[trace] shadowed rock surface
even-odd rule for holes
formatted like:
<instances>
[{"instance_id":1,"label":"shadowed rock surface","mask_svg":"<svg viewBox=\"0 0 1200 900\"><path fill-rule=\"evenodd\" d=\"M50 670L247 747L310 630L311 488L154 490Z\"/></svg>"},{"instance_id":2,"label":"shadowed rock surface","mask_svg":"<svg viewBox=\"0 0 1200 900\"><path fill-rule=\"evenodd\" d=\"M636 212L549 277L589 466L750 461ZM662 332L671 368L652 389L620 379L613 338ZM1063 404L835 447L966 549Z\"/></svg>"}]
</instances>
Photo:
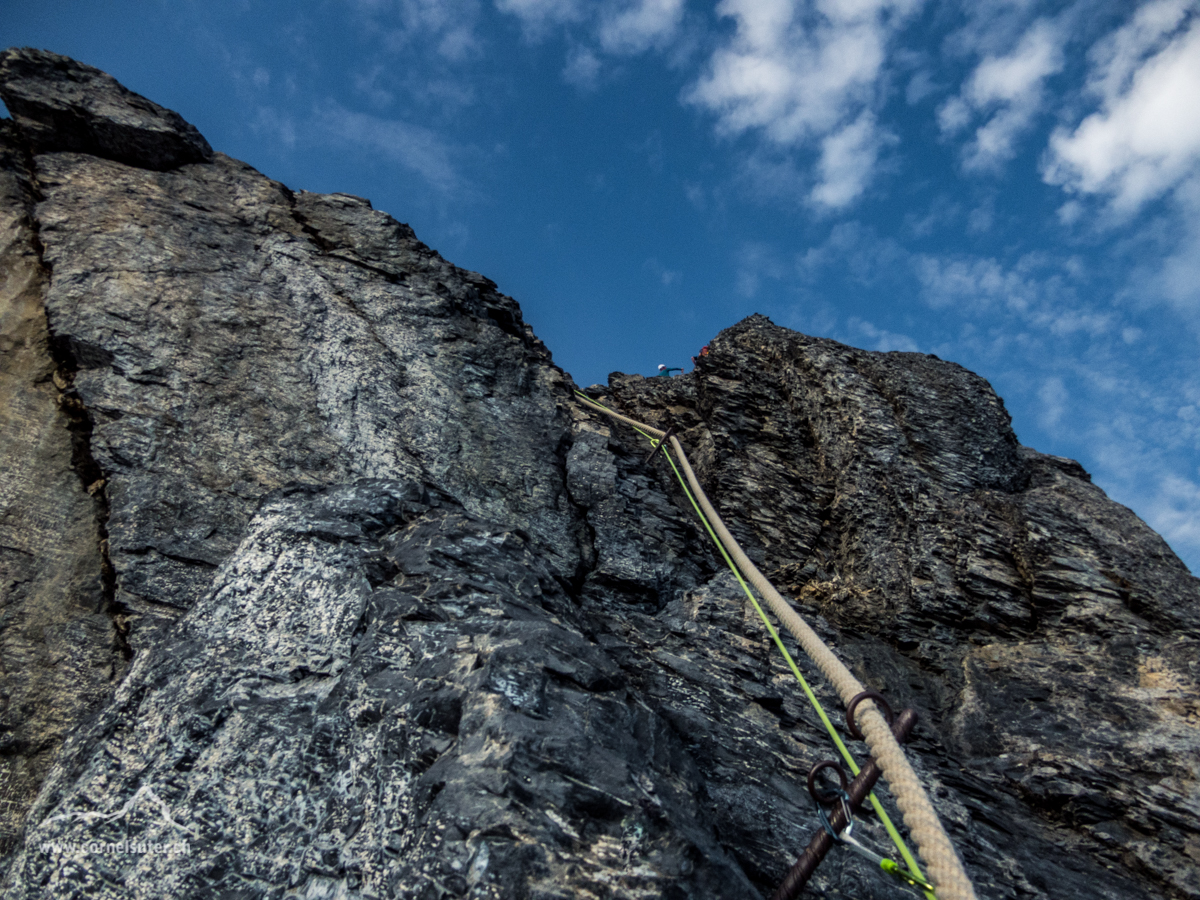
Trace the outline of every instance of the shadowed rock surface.
<instances>
[{"instance_id":1,"label":"shadowed rock surface","mask_svg":"<svg viewBox=\"0 0 1200 900\"><path fill-rule=\"evenodd\" d=\"M0 717L0 867L4 897L691 898L769 895L817 825L803 779L830 744L733 578L721 568L665 463L631 430L580 409L569 380L493 282L447 263L395 220L350 195L297 194L217 152L185 122L82 64L40 51L7 51L0 61L0 91L16 120L0 123L0 350ZM867 684L922 715L910 753L983 898L1200 897L1200 584L1142 521L1104 496L1077 464L1019 446L1001 401L980 377L931 356L871 353L790 332L756 315L719 334L697 372L672 379L617 375L588 391L644 422L676 426L706 488L746 550ZM859 860L836 851L819 870L809 894L883 899L899 892ZM805 672L835 719L839 703L812 668ZM887 839L869 814L859 827L881 849Z\"/></svg>"}]
</instances>

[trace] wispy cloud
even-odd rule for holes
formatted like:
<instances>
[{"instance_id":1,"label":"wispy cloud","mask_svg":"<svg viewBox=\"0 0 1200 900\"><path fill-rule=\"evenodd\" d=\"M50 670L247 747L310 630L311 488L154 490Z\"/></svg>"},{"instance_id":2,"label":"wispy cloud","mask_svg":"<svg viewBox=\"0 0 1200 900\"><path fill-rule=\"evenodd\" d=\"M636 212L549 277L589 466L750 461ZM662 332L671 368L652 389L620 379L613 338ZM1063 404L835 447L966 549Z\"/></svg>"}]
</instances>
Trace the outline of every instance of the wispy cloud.
<instances>
[{"instance_id":1,"label":"wispy cloud","mask_svg":"<svg viewBox=\"0 0 1200 900\"><path fill-rule=\"evenodd\" d=\"M384 85L386 68L382 63L377 63L368 70L357 73L352 78L355 90L377 108L385 108L391 105L395 98L394 92Z\"/></svg>"},{"instance_id":2,"label":"wispy cloud","mask_svg":"<svg viewBox=\"0 0 1200 900\"><path fill-rule=\"evenodd\" d=\"M966 171L995 171L1016 155L1016 140L1027 131L1044 102L1044 84L1047 78L1061 71L1064 64L1062 48L1065 38L1063 25L1047 19L1037 19L1025 32L1011 52L999 55L988 54L976 67L963 86L959 94L945 102L938 111L938 121L944 135L955 135L981 115L987 120L975 130L973 136L964 149L963 164Z\"/></svg>"},{"instance_id":3,"label":"wispy cloud","mask_svg":"<svg viewBox=\"0 0 1200 900\"><path fill-rule=\"evenodd\" d=\"M384 3L377 0L350 0L350 4L360 16L364 26L374 33L388 50L394 53L417 47L424 51L431 50L448 61L458 62L477 56L483 48L477 32L480 4L479 0L390 0Z\"/></svg>"},{"instance_id":4,"label":"wispy cloud","mask_svg":"<svg viewBox=\"0 0 1200 900\"><path fill-rule=\"evenodd\" d=\"M1062 378L1057 375L1044 379L1037 393L1041 408L1039 416L1039 422L1043 429L1052 433L1058 427L1066 412L1070 396Z\"/></svg>"},{"instance_id":5,"label":"wispy cloud","mask_svg":"<svg viewBox=\"0 0 1200 900\"><path fill-rule=\"evenodd\" d=\"M676 270L667 268L656 258L653 257L646 260L643 265L643 269L650 273L663 287L670 287L675 284L679 283L682 278L683 272Z\"/></svg>"},{"instance_id":6,"label":"wispy cloud","mask_svg":"<svg viewBox=\"0 0 1200 900\"><path fill-rule=\"evenodd\" d=\"M875 229L855 219L838 223L832 227L826 240L817 245L806 248L794 256L794 274L805 282L812 282L827 276L832 270L838 270L855 283L875 289L895 287L895 278L911 268L911 255L893 238L880 236Z\"/></svg>"},{"instance_id":7,"label":"wispy cloud","mask_svg":"<svg viewBox=\"0 0 1200 900\"><path fill-rule=\"evenodd\" d=\"M1113 332L1118 324L1113 313L1097 310L1079 298L1071 260L1029 253L1008 265L993 257L959 255L915 254L911 258L923 299L935 309L952 309L967 318L995 317L1006 314L1013 317L1010 327L1029 330L1041 336L1062 338L1081 336L1093 338Z\"/></svg>"},{"instance_id":8,"label":"wispy cloud","mask_svg":"<svg viewBox=\"0 0 1200 900\"><path fill-rule=\"evenodd\" d=\"M327 103L314 109L314 117L322 132L332 141L366 150L400 165L423 178L433 187L442 192L462 191L463 183L452 162L454 151L451 145L435 131L409 122L378 117L352 111L336 103Z\"/></svg>"},{"instance_id":9,"label":"wispy cloud","mask_svg":"<svg viewBox=\"0 0 1200 900\"><path fill-rule=\"evenodd\" d=\"M267 136L270 143L277 143L289 150L294 148L297 142L297 127L291 116L284 111L272 107L262 106L257 109L254 119L250 124L250 129L260 136Z\"/></svg>"},{"instance_id":10,"label":"wispy cloud","mask_svg":"<svg viewBox=\"0 0 1200 900\"><path fill-rule=\"evenodd\" d=\"M1177 188L1174 197L1177 215L1182 224L1178 231L1178 242L1173 250L1162 263L1158 275L1158 286L1162 297L1177 308L1193 315L1200 311L1200 176L1194 176Z\"/></svg>"},{"instance_id":11,"label":"wispy cloud","mask_svg":"<svg viewBox=\"0 0 1200 900\"><path fill-rule=\"evenodd\" d=\"M521 23L527 39L535 41L544 39L554 27L579 21L585 18L585 4L580 0L496 0L496 7L499 11L515 16Z\"/></svg>"},{"instance_id":12,"label":"wispy cloud","mask_svg":"<svg viewBox=\"0 0 1200 900\"><path fill-rule=\"evenodd\" d=\"M748 241L742 244L736 255L736 291L744 298L751 299L757 296L765 280L782 280L788 273L787 266L780 260L775 250L769 244Z\"/></svg>"},{"instance_id":13,"label":"wispy cloud","mask_svg":"<svg viewBox=\"0 0 1200 900\"><path fill-rule=\"evenodd\" d=\"M660 48L674 36L682 20L683 12L683 0L634 0L634 2L615 4L604 4L601 8L599 17L598 36L601 47L607 52L625 54L640 53L653 48Z\"/></svg>"},{"instance_id":14,"label":"wispy cloud","mask_svg":"<svg viewBox=\"0 0 1200 900\"><path fill-rule=\"evenodd\" d=\"M421 121L436 126L453 120L462 110L478 102L480 86L476 76L477 66L485 57L489 46L480 31L482 0L345 0L351 12L350 21L358 44L346 75L357 93L381 116ZM313 40L323 39L314 26Z\"/></svg>"},{"instance_id":15,"label":"wispy cloud","mask_svg":"<svg viewBox=\"0 0 1200 900\"><path fill-rule=\"evenodd\" d=\"M760 133L773 147L786 151L815 145L821 148L816 183L807 196L811 203L841 209L857 199L871 179L880 147L890 139L875 117L889 42L906 17L920 5L918 0L852 0L813 2L809 0L721 0L716 13L736 21L735 33L713 53L705 71L684 94L685 101L715 113L718 133L731 136L751 132Z\"/></svg>"},{"instance_id":16,"label":"wispy cloud","mask_svg":"<svg viewBox=\"0 0 1200 900\"><path fill-rule=\"evenodd\" d=\"M1150 525L1163 535L1177 552L1190 551L1190 555L1200 550L1200 482L1175 475L1168 475L1160 479L1153 497L1145 506L1145 514Z\"/></svg>"},{"instance_id":17,"label":"wispy cloud","mask_svg":"<svg viewBox=\"0 0 1200 900\"><path fill-rule=\"evenodd\" d=\"M565 81L589 90L595 86L602 66L602 54L625 56L668 48L678 33L684 16L684 0L603 0L599 2L583 2L579 0L496 0L496 9L518 19L526 39L535 43L545 40L558 29L567 28L571 34L571 47L563 74Z\"/></svg>"},{"instance_id":18,"label":"wispy cloud","mask_svg":"<svg viewBox=\"0 0 1200 900\"><path fill-rule=\"evenodd\" d=\"M1089 90L1100 99L1100 109L1088 116L1074 129L1060 128L1052 135L1044 168L1044 179L1075 193L1105 195L1116 213L1129 214L1200 172L1200 33L1199 3L1180 0L1160 0L1144 5L1128 23L1093 47Z\"/></svg>"},{"instance_id":19,"label":"wispy cloud","mask_svg":"<svg viewBox=\"0 0 1200 900\"><path fill-rule=\"evenodd\" d=\"M562 73L563 77L566 82L584 90L593 90L597 87L601 68L601 64L595 53L589 48L585 46L574 46L568 53L567 60Z\"/></svg>"},{"instance_id":20,"label":"wispy cloud","mask_svg":"<svg viewBox=\"0 0 1200 900\"><path fill-rule=\"evenodd\" d=\"M878 327L869 321L856 317L851 317L847 322L847 343L882 352L896 351L921 352L918 344L908 335L889 331Z\"/></svg>"},{"instance_id":21,"label":"wispy cloud","mask_svg":"<svg viewBox=\"0 0 1200 900\"><path fill-rule=\"evenodd\" d=\"M1018 312L1029 308L1036 296L1036 287L1026 276L1004 266L995 258L975 257L951 257L923 254L914 258L914 266L926 300L932 307L968 309L978 314L996 305Z\"/></svg>"}]
</instances>

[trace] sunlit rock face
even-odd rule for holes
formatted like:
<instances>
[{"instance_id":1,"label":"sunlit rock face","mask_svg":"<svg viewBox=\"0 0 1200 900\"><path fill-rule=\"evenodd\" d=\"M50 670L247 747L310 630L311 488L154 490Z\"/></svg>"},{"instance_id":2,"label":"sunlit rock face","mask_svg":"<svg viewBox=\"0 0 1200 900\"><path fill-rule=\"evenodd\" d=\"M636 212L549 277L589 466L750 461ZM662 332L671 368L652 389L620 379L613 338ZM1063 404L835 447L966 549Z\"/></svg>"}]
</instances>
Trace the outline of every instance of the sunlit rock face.
<instances>
[{"instance_id":1,"label":"sunlit rock face","mask_svg":"<svg viewBox=\"0 0 1200 900\"><path fill-rule=\"evenodd\" d=\"M9 50L0 59L0 93L15 119L0 124L0 867L4 897L714 898L768 896L818 826L805 774L834 751L736 582L721 565L666 463L633 431L582 409L514 301L421 244L410 229L355 196L296 193L210 148L188 123L85 65L43 51ZM1093 485L1079 465L1019 446L1001 401L980 377L932 356L866 352L788 331L756 315L717 335L694 374L650 379L617 374L588 392L643 422L676 427L706 488L746 550L868 685L922 717L910 752L982 898L1200 897L1200 586L1159 537ZM835 850L814 879L811 895L893 898L898 889L858 858ZM810 667L805 670L836 721L839 703ZM884 830L867 814L858 831L882 850Z\"/></svg>"}]
</instances>

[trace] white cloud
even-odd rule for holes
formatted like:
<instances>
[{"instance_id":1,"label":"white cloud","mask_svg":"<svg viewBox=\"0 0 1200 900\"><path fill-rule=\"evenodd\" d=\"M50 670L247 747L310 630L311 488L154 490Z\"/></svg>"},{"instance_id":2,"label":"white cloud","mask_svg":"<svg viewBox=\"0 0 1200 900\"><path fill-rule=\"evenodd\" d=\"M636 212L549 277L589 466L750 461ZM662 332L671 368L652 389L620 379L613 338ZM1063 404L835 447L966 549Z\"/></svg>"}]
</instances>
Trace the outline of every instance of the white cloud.
<instances>
[{"instance_id":1,"label":"white cloud","mask_svg":"<svg viewBox=\"0 0 1200 900\"><path fill-rule=\"evenodd\" d=\"M423 49L430 49L450 61L457 62L477 54L481 48L475 31L479 15L479 0L397 0L387 4L357 0L353 3L365 16L370 28L379 31L385 45L392 53L406 50L417 44Z\"/></svg>"},{"instance_id":2,"label":"white cloud","mask_svg":"<svg viewBox=\"0 0 1200 900\"><path fill-rule=\"evenodd\" d=\"M905 231L914 238L929 237L935 230L951 225L961 213L961 206L945 193L934 196L923 212L911 211L905 214Z\"/></svg>"},{"instance_id":3,"label":"white cloud","mask_svg":"<svg viewBox=\"0 0 1200 900\"><path fill-rule=\"evenodd\" d=\"M584 18L583 3L578 0L496 0L495 6L499 11L516 16L521 22L527 37L534 40L540 40L552 27L578 21Z\"/></svg>"},{"instance_id":4,"label":"white cloud","mask_svg":"<svg viewBox=\"0 0 1200 900\"><path fill-rule=\"evenodd\" d=\"M595 54L587 47L577 46L570 50L562 74L565 81L579 88L586 90L593 90L598 84L601 65Z\"/></svg>"},{"instance_id":5,"label":"white cloud","mask_svg":"<svg viewBox=\"0 0 1200 900\"><path fill-rule=\"evenodd\" d=\"M968 125L971 119L972 112L969 104L959 96L955 96L944 102L937 112L939 125L943 133L955 133Z\"/></svg>"},{"instance_id":6,"label":"white cloud","mask_svg":"<svg viewBox=\"0 0 1200 900\"><path fill-rule=\"evenodd\" d=\"M986 233L992 228L995 217L995 202L994 197L989 197L969 213L967 219L967 229L969 233L978 234Z\"/></svg>"},{"instance_id":7,"label":"white cloud","mask_svg":"<svg viewBox=\"0 0 1200 900\"><path fill-rule=\"evenodd\" d=\"M688 99L717 113L719 130L732 134L760 128L776 144L790 145L832 131L870 100L883 63L887 32L879 20L884 4L871 4L870 14L834 21L826 19L815 27L805 27L805 9L787 0L723 0L716 9L720 15L737 19L737 31L729 45L714 53L707 73L691 88Z\"/></svg>"},{"instance_id":8,"label":"white cloud","mask_svg":"<svg viewBox=\"0 0 1200 900\"><path fill-rule=\"evenodd\" d=\"M1021 274L1004 268L996 259L972 257L959 258L922 255L915 258L916 271L926 301L935 308L959 307L979 312L998 304L1019 311L1029 308L1035 297L1036 289Z\"/></svg>"},{"instance_id":9,"label":"white cloud","mask_svg":"<svg viewBox=\"0 0 1200 900\"><path fill-rule=\"evenodd\" d=\"M1175 475L1168 475L1161 480L1155 495L1145 507L1145 513L1148 523L1166 539L1179 552L1195 553L1200 550L1200 483Z\"/></svg>"},{"instance_id":10,"label":"white cloud","mask_svg":"<svg viewBox=\"0 0 1200 900\"><path fill-rule=\"evenodd\" d=\"M1001 57L986 57L973 73L969 86L970 97L976 106L983 106L995 102L1018 102L1024 100L1037 89L1044 78L1062 68L1062 37L1055 26L1047 20L1041 19L1032 24L1011 54Z\"/></svg>"},{"instance_id":11,"label":"white cloud","mask_svg":"<svg viewBox=\"0 0 1200 900\"><path fill-rule=\"evenodd\" d=\"M562 74L565 81L584 90L593 90L599 82L603 63L597 51L617 55L631 55L668 48L678 35L684 14L684 0L608 0L586 3L581 0L495 0L499 12L511 14L520 20L526 39L536 42L546 39L555 29L571 26L572 42ZM594 47L574 43L581 39L580 31L586 31Z\"/></svg>"},{"instance_id":12,"label":"white cloud","mask_svg":"<svg viewBox=\"0 0 1200 900\"><path fill-rule=\"evenodd\" d=\"M907 14L919 7L919 0L721 0L716 12L737 22L734 35L713 53L704 74L684 93L685 100L717 114L717 131L728 136L759 131L773 147L786 151L815 144L821 145L820 180L809 196L815 204L843 207L859 196L870 179L879 148L886 139L871 111L879 102L880 82L890 39Z\"/></svg>"},{"instance_id":13,"label":"white cloud","mask_svg":"<svg viewBox=\"0 0 1200 900\"><path fill-rule=\"evenodd\" d=\"M967 319L973 318L999 326L998 314L1005 313L1013 317L1005 326L1012 336L1022 339L1083 336L1095 338L1110 332L1116 327L1113 314L1096 312L1080 301L1072 284L1074 277L1071 260L1044 258L1037 254L1028 254L1009 267L990 257L919 255L912 256L912 263L925 301L935 309L955 309Z\"/></svg>"},{"instance_id":14,"label":"white cloud","mask_svg":"<svg viewBox=\"0 0 1200 900\"><path fill-rule=\"evenodd\" d=\"M645 261L642 268L650 273L656 281L660 282L663 287L668 287L679 282L683 278L683 273L677 270L670 269L665 266L656 258L650 258Z\"/></svg>"},{"instance_id":15,"label":"white cloud","mask_svg":"<svg viewBox=\"0 0 1200 900\"><path fill-rule=\"evenodd\" d=\"M1200 17L1192 15L1182 28L1187 7L1195 14L1198 4L1167 0L1145 5L1129 22L1097 45L1091 55L1094 68L1088 86L1101 100L1100 109L1085 118L1074 130L1060 128L1052 135L1043 172L1044 180L1077 193L1105 195L1117 214L1130 214L1200 172Z\"/></svg>"},{"instance_id":16,"label":"white cloud","mask_svg":"<svg viewBox=\"0 0 1200 900\"><path fill-rule=\"evenodd\" d=\"M693 183L685 183L684 188L685 197L692 206L698 211L702 212L707 208L708 204L705 189L701 184Z\"/></svg>"},{"instance_id":17,"label":"white cloud","mask_svg":"<svg viewBox=\"0 0 1200 900\"><path fill-rule=\"evenodd\" d=\"M911 352L920 352L920 348L914 340L907 335L881 329L870 322L857 317L852 317L846 322L850 334L846 342L858 346L882 352L898 351Z\"/></svg>"},{"instance_id":18,"label":"white cloud","mask_svg":"<svg viewBox=\"0 0 1200 900\"><path fill-rule=\"evenodd\" d=\"M811 176L799 168L796 161L791 155L779 153L772 148L758 147L741 161L741 167L735 174L735 181L751 196L763 202L777 201L781 198L806 198L811 188Z\"/></svg>"},{"instance_id":19,"label":"white cloud","mask_svg":"<svg viewBox=\"0 0 1200 900\"><path fill-rule=\"evenodd\" d=\"M810 283L828 274L830 268L837 268L858 284L878 289L883 286L896 287L895 276L909 271L910 254L891 237L881 237L874 228L856 220L839 222L831 228L828 238L821 244L809 247L794 257L795 275L802 280Z\"/></svg>"},{"instance_id":20,"label":"white cloud","mask_svg":"<svg viewBox=\"0 0 1200 900\"><path fill-rule=\"evenodd\" d=\"M1042 428L1048 432L1054 432L1066 412L1070 396L1061 377L1054 376L1044 380L1038 391L1038 399L1040 403L1039 422Z\"/></svg>"},{"instance_id":21,"label":"white cloud","mask_svg":"<svg viewBox=\"0 0 1200 900\"><path fill-rule=\"evenodd\" d=\"M787 276L787 269L779 260L774 251L769 245L756 242L745 242L736 255L736 289L741 296L749 299L756 297L764 279L779 280Z\"/></svg>"},{"instance_id":22,"label":"white cloud","mask_svg":"<svg viewBox=\"0 0 1200 900\"><path fill-rule=\"evenodd\" d=\"M998 56L1015 46L1037 14L1037 0L992 0L986 3L963 3L956 11L965 17L964 25L947 36L942 45L942 54L963 58L988 55Z\"/></svg>"},{"instance_id":23,"label":"white cloud","mask_svg":"<svg viewBox=\"0 0 1200 900\"><path fill-rule=\"evenodd\" d=\"M377 64L367 72L356 74L353 78L355 89L369 100L374 107L385 108L395 100L395 94L384 85L385 80L386 68L383 64Z\"/></svg>"},{"instance_id":24,"label":"white cloud","mask_svg":"<svg viewBox=\"0 0 1200 900\"><path fill-rule=\"evenodd\" d=\"M821 157L818 166L820 181L809 195L816 204L836 209L847 206L862 194L874 168L881 145L892 137L877 128L874 115L865 109L858 118L838 131L826 136L822 142Z\"/></svg>"},{"instance_id":25,"label":"white cloud","mask_svg":"<svg viewBox=\"0 0 1200 900\"><path fill-rule=\"evenodd\" d=\"M461 188L460 179L451 161L452 152L449 144L435 132L425 127L398 120L390 120L351 111L335 103L329 103L314 110L315 120L321 124L319 132L339 142L363 148L380 155L413 171L441 191L451 191Z\"/></svg>"},{"instance_id":26,"label":"white cloud","mask_svg":"<svg viewBox=\"0 0 1200 900\"><path fill-rule=\"evenodd\" d=\"M1029 127L1043 102L1045 80L1063 69L1062 45L1065 39L1062 26L1045 19L1037 19L1025 32L1011 52L1003 55L988 55L980 62L964 85L959 95L946 101L938 111L939 124L944 134L953 134L966 127L979 113L990 117L976 131L964 151L964 168L969 171L995 170L1016 155L1016 141Z\"/></svg>"},{"instance_id":27,"label":"white cloud","mask_svg":"<svg viewBox=\"0 0 1200 900\"><path fill-rule=\"evenodd\" d=\"M938 87L929 71L922 68L913 75L908 84L905 93L906 102L910 105L915 105L928 96L936 92Z\"/></svg>"},{"instance_id":28,"label":"white cloud","mask_svg":"<svg viewBox=\"0 0 1200 900\"><path fill-rule=\"evenodd\" d=\"M1093 65L1088 80L1088 90L1100 99L1116 97L1128 89L1134 76L1149 53L1162 48L1164 38L1176 30L1186 17L1189 7L1195 7L1193 0L1157 0L1145 4L1137 11L1129 22L1096 44L1088 54Z\"/></svg>"},{"instance_id":29,"label":"white cloud","mask_svg":"<svg viewBox=\"0 0 1200 900\"><path fill-rule=\"evenodd\" d=\"M496 0L497 10L516 16L521 22L527 36L535 40L544 39L553 27L590 21L594 26L596 40L605 52L620 54L634 54L661 47L675 35L683 18L684 0L607 0L601 3L584 3L579 0Z\"/></svg>"},{"instance_id":30,"label":"white cloud","mask_svg":"<svg viewBox=\"0 0 1200 900\"><path fill-rule=\"evenodd\" d=\"M618 6L606 6L601 12L598 34L601 47L611 53L639 53L664 44L674 35L682 19L683 9L683 0L635 0L635 2Z\"/></svg>"},{"instance_id":31,"label":"white cloud","mask_svg":"<svg viewBox=\"0 0 1200 900\"><path fill-rule=\"evenodd\" d=\"M1162 296L1179 309L1190 312L1200 311L1200 173L1182 184L1176 189L1175 200L1182 226L1178 229L1178 242L1173 252L1161 264L1159 274L1159 286Z\"/></svg>"},{"instance_id":32,"label":"white cloud","mask_svg":"<svg viewBox=\"0 0 1200 900\"><path fill-rule=\"evenodd\" d=\"M1200 437L1200 415L1197 411L1200 387L1195 370L1180 372L1181 366L1172 366L1170 372L1147 372L1145 362L1132 363L1119 357L1102 356L1089 362L1066 359L1076 375L1056 438L1086 449L1094 479L1112 498L1132 508L1182 556L1192 560L1193 570L1200 557L1200 480L1194 452ZM1054 402L1053 388L1047 398Z\"/></svg>"},{"instance_id":33,"label":"white cloud","mask_svg":"<svg viewBox=\"0 0 1200 900\"><path fill-rule=\"evenodd\" d=\"M1057 216L1060 222L1066 226L1070 226L1079 221L1085 211L1083 205L1078 200L1069 200L1060 207L1057 212Z\"/></svg>"},{"instance_id":34,"label":"white cloud","mask_svg":"<svg viewBox=\"0 0 1200 900\"><path fill-rule=\"evenodd\" d=\"M297 132L295 123L291 117L271 107L259 107L251 128L255 133L268 135L273 140L277 141L289 150L295 147L297 140Z\"/></svg>"}]
</instances>

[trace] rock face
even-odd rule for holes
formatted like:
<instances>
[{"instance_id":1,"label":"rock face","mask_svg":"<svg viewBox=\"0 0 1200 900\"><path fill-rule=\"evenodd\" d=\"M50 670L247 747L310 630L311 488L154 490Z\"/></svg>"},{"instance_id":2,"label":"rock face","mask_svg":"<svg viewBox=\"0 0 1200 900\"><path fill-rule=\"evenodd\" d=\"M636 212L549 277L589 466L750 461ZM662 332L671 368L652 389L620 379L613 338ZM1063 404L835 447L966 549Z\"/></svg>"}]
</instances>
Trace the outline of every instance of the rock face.
<instances>
[{"instance_id":1,"label":"rock face","mask_svg":"<svg viewBox=\"0 0 1200 900\"><path fill-rule=\"evenodd\" d=\"M70 151L95 155L143 168L166 170L190 163L211 161L212 149L196 129L180 116L126 89L107 74L60 55L26 48L6 50L0 58L0 94L21 130L24 144L34 152Z\"/></svg>"},{"instance_id":2,"label":"rock face","mask_svg":"<svg viewBox=\"0 0 1200 900\"><path fill-rule=\"evenodd\" d=\"M209 148L190 125L80 63L40 51L8 50L0 61L0 92L15 118L0 124L0 592L0 876L6 897L617 898L768 896L818 825L804 777L833 750L749 605L714 554L661 454L647 465L645 440L574 403L571 382L492 282L445 262L401 224L350 195L297 194ZM697 372L672 379L617 375L588 391L643 422L675 425L709 493L748 552L868 685L922 716L910 753L983 898L1200 897L1200 586L1157 535L1094 486L1079 465L1019 446L1000 400L980 377L930 356L870 353L788 331L757 315L719 334ZM898 890L859 859L836 850L817 872L811 895L889 898ZM835 719L838 703L811 666L806 673ZM861 834L884 848L883 828L864 814Z\"/></svg>"}]
</instances>

